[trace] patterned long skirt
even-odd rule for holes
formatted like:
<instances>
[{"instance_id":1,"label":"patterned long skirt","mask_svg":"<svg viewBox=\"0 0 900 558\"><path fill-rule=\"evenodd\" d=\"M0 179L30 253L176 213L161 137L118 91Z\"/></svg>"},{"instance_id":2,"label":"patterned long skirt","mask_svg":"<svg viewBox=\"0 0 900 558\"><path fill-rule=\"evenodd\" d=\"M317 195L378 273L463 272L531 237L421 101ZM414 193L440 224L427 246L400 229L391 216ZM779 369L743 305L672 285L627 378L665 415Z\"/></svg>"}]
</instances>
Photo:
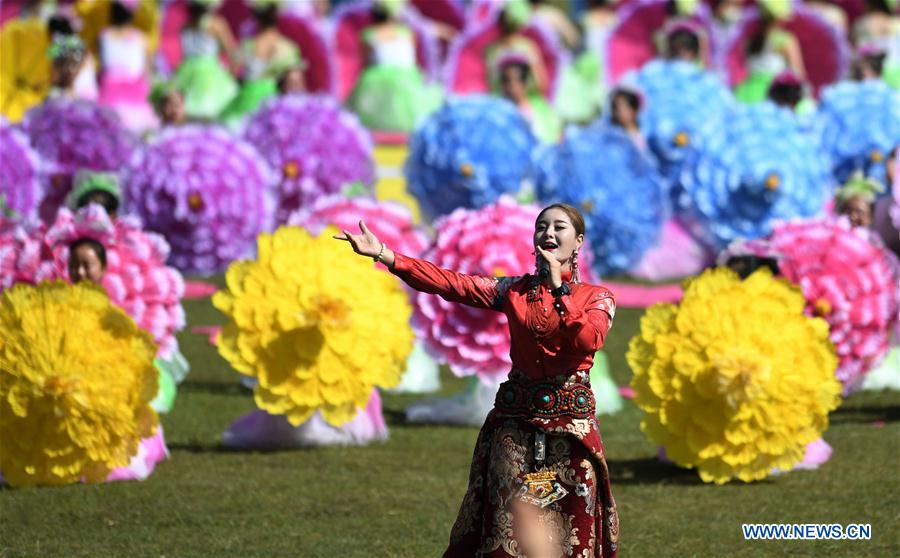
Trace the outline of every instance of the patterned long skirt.
<instances>
[{"instance_id":1,"label":"patterned long skirt","mask_svg":"<svg viewBox=\"0 0 900 558\"><path fill-rule=\"evenodd\" d=\"M613 557L617 555L619 526L616 506L610 491L609 475L595 417L580 419L564 417L549 419L506 414L495 408L488 416L476 443L467 492L452 530L449 547L444 554L445 558L502 557L536 557L559 556L583 558ZM536 478L534 473L545 473L544 479L551 496L538 503L528 501ZM535 441L544 444L543 459L536 459Z\"/></svg>"}]
</instances>

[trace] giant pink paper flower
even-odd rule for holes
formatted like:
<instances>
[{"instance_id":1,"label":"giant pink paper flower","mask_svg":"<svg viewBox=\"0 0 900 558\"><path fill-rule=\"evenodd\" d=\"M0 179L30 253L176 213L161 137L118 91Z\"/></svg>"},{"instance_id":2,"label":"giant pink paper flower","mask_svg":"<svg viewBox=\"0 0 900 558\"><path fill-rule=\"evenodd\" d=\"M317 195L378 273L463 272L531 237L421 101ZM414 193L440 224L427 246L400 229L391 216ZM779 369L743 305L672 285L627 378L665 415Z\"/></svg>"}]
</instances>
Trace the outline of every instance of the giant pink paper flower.
<instances>
[{"instance_id":1,"label":"giant pink paper flower","mask_svg":"<svg viewBox=\"0 0 900 558\"><path fill-rule=\"evenodd\" d=\"M501 196L497 202L474 210L460 208L436 221L436 240L424 258L438 266L466 274L489 276L515 276L533 272L535 268L532 239L539 208L535 205L520 205L508 196ZM489 383L505 376L511 366L510 341L506 316L500 313L448 302L435 295L416 293L414 300L413 328L418 338L424 340L426 348L439 362L447 363L456 376L477 375ZM582 281L593 283L597 280L590 273L590 255L586 246L578 253Z\"/></svg>"},{"instance_id":2,"label":"giant pink paper flower","mask_svg":"<svg viewBox=\"0 0 900 558\"><path fill-rule=\"evenodd\" d=\"M807 303L806 313L823 317L830 324L830 336L840 359L837 376L843 385L845 395L858 387L864 374L879 364L889 349L890 329L900 317L897 310L900 303L900 282L896 262L868 230L852 227L847 220L818 218L784 222L776 226L771 236L761 242L760 249L778 256L781 273L801 288ZM750 241L750 248L760 241Z\"/></svg>"},{"instance_id":3,"label":"giant pink paper flower","mask_svg":"<svg viewBox=\"0 0 900 558\"><path fill-rule=\"evenodd\" d=\"M68 279L68 245L80 238L92 238L103 244L107 252L107 264L102 283L112 302L127 312L141 328L151 333L159 346L159 357L168 358L178 349L175 332L185 327L185 316L181 301L185 287L180 272L165 265L169 247L160 235L143 231L136 220L126 217L112 221L101 207L93 204L74 213L65 208L60 210L55 221L37 242L41 245L41 262L35 271L32 282L62 278ZM43 229L35 229L36 234Z\"/></svg>"},{"instance_id":4,"label":"giant pink paper flower","mask_svg":"<svg viewBox=\"0 0 900 558\"><path fill-rule=\"evenodd\" d=\"M404 205L390 201L379 201L363 196L348 198L341 195L330 195L318 199L310 205L290 215L287 224L303 227L316 236L328 225L334 225L342 230L359 231L359 221L363 220L373 233L392 250L414 257L421 257L428 247L429 239L423 228L414 224L410 211Z\"/></svg>"},{"instance_id":5,"label":"giant pink paper flower","mask_svg":"<svg viewBox=\"0 0 900 558\"><path fill-rule=\"evenodd\" d=\"M11 287L15 284L21 282L33 284L39 273L39 268L43 265L50 265L45 261L49 256L49 251L44 249L42 241L47 227L41 222L7 218L0 215L0 291Z\"/></svg>"}]
</instances>

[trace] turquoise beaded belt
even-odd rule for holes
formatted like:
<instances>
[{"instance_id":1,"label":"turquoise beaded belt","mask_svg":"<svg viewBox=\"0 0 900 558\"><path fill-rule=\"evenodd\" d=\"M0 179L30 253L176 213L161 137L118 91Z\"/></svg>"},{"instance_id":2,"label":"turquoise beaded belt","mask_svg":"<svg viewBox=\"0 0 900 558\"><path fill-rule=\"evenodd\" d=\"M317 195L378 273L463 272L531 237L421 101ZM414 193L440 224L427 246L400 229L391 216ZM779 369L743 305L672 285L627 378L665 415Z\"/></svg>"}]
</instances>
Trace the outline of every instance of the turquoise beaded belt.
<instances>
[{"instance_id":1,"label":"turquoise beaded belt","mask_svg":"<svg viewBox=\"0 0 900 558\"><path fill-rule=\"evenodd\" d=\"M532 416L542 418L557 418L561 417L586 418L595 416L595 404L594 395L588 383L561 383L544 380L528 380L517 378L501 383L495 399L495 408L503 413Z\"/></svg>"}]
</instances>

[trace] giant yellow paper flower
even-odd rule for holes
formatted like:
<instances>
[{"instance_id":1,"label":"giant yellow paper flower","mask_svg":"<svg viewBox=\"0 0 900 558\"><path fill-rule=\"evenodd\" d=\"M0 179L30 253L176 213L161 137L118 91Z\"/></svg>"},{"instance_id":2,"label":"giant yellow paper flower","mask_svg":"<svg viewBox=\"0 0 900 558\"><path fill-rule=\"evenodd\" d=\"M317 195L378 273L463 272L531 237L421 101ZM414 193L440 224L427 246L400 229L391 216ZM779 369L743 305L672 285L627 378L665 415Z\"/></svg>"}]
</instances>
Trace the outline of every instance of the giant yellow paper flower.
<instances>
[{"instance_id":1,"label":"giant yellow paper flower","mask_svg":"<svg viewBox=\"0 0 900 558\"><path fill-rule=\"evenodd\" d=\"M153 365L156 347L150 334L139 329L130 317L111 303L102 287L86 284L73 286L60 282L48 282L35 286L20 284L3 292L0 304L0 469L11 485L51 485L72 483L82 479L88 482L102 482L113 468L126 465L137 452L141 438L151 436L159 419L149 406L158 389L157 372Z\"/></svg>"},{"instance_id":2,"label":"giant yellow paper flower","mask_svg":"<svg viewBox=\"0 0 900 558\"><path fill-rule=\"evenodd\" d=\"M51 84L51 65L48 55L49 40L45 22L38 18L16 19L6 22L0 31L0 114L15 124L20 121L28 109L39 104L45 97Z\"/></svg>"},{"instance_id":3,"label":"giant yellow paper flower","mask_svg":"<svg viewBox=\"0 0 900 558\"><path fill-rule=\"evenodd\" d=\"M413 336L409 323L411 308L397 278L374 267L371 260L354 254L331 238L338 230L330 226L318 238L297 227L281 227L273 234L261 234L258 238L258 256L256 261L233 262L226 274L227 289L213 296L213 304L231 319L218 338L218 351L239 372L259 379L254 398L260 408L272 414L284 414L292 424L299 425L319 409L327 421L337 426L350 421L367 402L374 386L390 387L399 383L406 359L412 347Z\"/></svg>"},{"instance_id":4,"label":"giant yellow paper flower","mask_svg":"<svg viewBox=\"0 0 900 558\"><path fill-rule=\"evenodd\" d=\"M696 467L704 482L724 483L735 477L746 482L765 478L774 468L789 469L803 458L805 445L819 438L828 425L828 413L839 405L841 387L834 374L838 361L824 320L803 316L805 301L799 289L780 279L774 279L768 270L759 270L742 282L729 268L711 269L688 283L681 304L654 304L642 318L640 332L631 339L627 359L634 372L635 401L646 414L640 427L651 440L664 446L669 458L682 467Z\"/></svg>"}]
</instances>

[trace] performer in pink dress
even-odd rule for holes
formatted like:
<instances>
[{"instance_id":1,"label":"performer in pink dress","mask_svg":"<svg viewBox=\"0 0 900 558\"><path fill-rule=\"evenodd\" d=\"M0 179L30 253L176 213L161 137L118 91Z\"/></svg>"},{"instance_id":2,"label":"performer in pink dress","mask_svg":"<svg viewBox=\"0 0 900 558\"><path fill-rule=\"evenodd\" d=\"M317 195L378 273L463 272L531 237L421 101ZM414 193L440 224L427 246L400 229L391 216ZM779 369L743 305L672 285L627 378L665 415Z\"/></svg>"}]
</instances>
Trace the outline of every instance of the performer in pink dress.
<instances>
[{"instance_id":1,"label":"performer in pink dress","mask_svg":"<svg viewBox=\"0 0 900 558\"><path fill-rule=\"evenodd\" d=\"M345 231L333 238L348 241L356 252L386 264L395 275L417 290L438 295L448 301L505 313L510 324L512 369L508 380L501 384L496 399L477 440L467 489L444 557L504 557L526 555L613 557L617 555L619 523L616 505L611 493L609 474L595 414L595 400L588 381L594 355L601 347L614 317L615 303L612 293L606 288L579 282L578 251L584 240L585 222L576 208L558 203L543 209L536 220L533 241L536 253L536 273L515 277L483 277L461 274L390 250L360 221L361 235Z\"/></svg>"},{"instance_id":2,"label":"performer in pink dress","mask_svg":"<svg viewBox=\"0 0 900 558\"><path fill-rule=\"evenodd\" d=\"M132 0L122 0L111 3L111 26L103 30L99 37L101 72L99 95L99 102L114 109L122 121L124 126L133 131L140 133L156 127L157 120L148 100L150 89L149 75L150 69L150 53L146 35L133 24L133 9L138 3Z\"/></svg>"}]
</instances>

